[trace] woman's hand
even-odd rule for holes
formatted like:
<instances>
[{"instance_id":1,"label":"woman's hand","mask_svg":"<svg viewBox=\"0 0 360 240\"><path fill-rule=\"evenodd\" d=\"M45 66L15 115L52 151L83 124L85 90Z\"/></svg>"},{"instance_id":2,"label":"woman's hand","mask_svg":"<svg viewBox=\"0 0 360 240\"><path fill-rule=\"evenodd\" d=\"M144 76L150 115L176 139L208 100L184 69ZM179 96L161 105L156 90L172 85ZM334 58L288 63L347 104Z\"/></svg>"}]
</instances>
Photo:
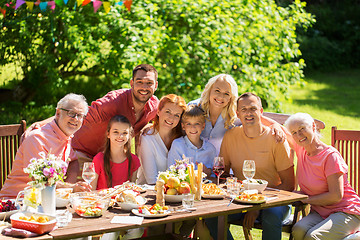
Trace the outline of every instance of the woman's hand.
<instances>
[{"instance_id":1,"label":"woman's hand","mask_svg":"<svg viewBox=\"0 0 360 240\"><path fill-rule=\"evenodd\" d=\"M275 123L271 126L271 131L272 135L273 135L278 143L283 143L286 139L286 135L283 130L281 126L279 125L281 124Z\"/></svg>"},{"instance_id":2,"label":"woman's hand","mask_svg":"<svg viewBox=\"0 0 360 240\"><path fill-rule=\"evenodd\" d=\"M73 186L72 189L73 187L73 192L89 192L93 189L91 189L91 185L90 185L85 182L79 181L80 182L76 182Z\"/></svg>"}]
</instances>

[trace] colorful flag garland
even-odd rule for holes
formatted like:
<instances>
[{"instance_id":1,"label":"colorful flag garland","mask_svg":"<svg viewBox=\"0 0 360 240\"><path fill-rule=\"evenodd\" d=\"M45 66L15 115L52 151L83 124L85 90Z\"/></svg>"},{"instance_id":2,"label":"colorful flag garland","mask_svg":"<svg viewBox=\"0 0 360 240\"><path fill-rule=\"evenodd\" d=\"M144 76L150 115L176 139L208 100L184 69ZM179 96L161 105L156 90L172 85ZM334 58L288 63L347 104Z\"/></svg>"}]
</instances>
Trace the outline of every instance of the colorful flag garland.
<instances>
[{"instance_id":1,"label":"colorful flag garland","mask_svg":"<svg viewBox=\"0 0 360 240\"><path fill-rule=\"evenodd\" d=\"M44 12L45 11L49 8L51 10L55 10L55 7L63 4L63 2L66 6L68 2L68 0L56 0L44 2L39 1L41 0L36 0L36 2L32 2L23 0L16 0L16 4L12 7L16 10L24 4L26 4L27 9L28 9L33 12L34 5L39 6L40 10ZM94 13L96 13L101 6L101 4L104 8L105 12L106 13L110 12L111 6L110 2L106 1L94 0L76 0L76 4L78 7L82 6L82 7L87 5L92 2L93 3ZM132 0L123 0L125 1L117 2L116 1L115 6L120 5L118 6L124 5L130 13L131 10ZM13 3L11 2L6 4L5 5L4 9L0 7L0 13L2 13L5 19L6 15L6 9L5 7L9 7Z\"/></svg>"}]
</instances>

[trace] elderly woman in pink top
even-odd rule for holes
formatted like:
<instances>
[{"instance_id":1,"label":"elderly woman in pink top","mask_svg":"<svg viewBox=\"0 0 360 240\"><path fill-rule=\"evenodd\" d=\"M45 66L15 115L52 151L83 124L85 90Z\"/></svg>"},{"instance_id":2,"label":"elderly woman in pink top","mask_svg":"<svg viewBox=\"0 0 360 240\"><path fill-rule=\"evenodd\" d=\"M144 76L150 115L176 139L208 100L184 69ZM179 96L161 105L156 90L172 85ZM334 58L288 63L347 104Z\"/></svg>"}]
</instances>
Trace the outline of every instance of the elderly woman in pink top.
<instances>
[{"instance_id":1,"label":"elderly woman in pink top","mask_svg":"<svg viewBox=\"0 0 360 240\"><path fill-rule=\"evenodd\" d=\"M292 136L290 142L297 155L297 180L301 191L310 197L302 202L312 205L310 214L295 224L292 231L295 240L304 239L342 239L360 229L360 199L348 182L347 177L348 167L339 152L334 148L320 141L313 118L309 114L303 113L296 113L289 118L285 123Z\"/></svg>"},{"instance_id":2,"label":"elderly woman in pink top","mask_svg":"<svg viewBox=\"0 0 360 240\"><path fill-rule=\"evenodd\" d=\"M70 158L69 168L68 169L66 183L59 182L56 187L72 187L76 191L81 191L92 190L85 182L71 183L76 181L77 170L78 168L77 158L71 146L71 140L74 134L82 125L83 120L88 110L88 105L84 96L71 93L62 98L58 103L54 120L35 130L31 131L21 144L16 154L12 170L5 182L3 187L0 192L0 198L15 198L19 191L23 190L31 180L28 174L24 173L23 169L29 165L31 158L40 158L39 152L43 152L47 154L50 152L55 155L61 157L64 161Z\"/></svg>"}]
</instances>

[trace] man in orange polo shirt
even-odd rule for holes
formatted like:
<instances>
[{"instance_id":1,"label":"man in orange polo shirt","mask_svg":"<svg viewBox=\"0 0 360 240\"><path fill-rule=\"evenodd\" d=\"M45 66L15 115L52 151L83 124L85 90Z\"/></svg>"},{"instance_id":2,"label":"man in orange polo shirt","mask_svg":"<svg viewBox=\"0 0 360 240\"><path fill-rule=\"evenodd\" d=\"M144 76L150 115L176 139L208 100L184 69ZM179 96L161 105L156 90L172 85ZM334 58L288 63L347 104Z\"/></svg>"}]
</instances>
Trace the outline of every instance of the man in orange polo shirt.
<instances>
[{"instance_id":1,"label":"man in orange polo shirt","mask_svg":"<svg viewBox=\"0 0 360 240\"><path fill-rule=\"evenodd\" d=\"M271 133L271 129L261 123L261 118L263 111L261 100L258 96L252 93L244 93L237 99L237 117L242 121L242 126L233 128L225 133L220 150L220 156L224 157L225 165L225 172L229 173L230 167L238 179L243 180L242 168L244 160L254 160L256 164L256 169L255 178L268 181L268 186L274 188L290 191L293 191L295 186L294 167L293 161L290 157L290 148L288 142L277 142ZM235 214L227 216L229 220L239 219L243 219L243 226L250 229L253 227L256 219L262 223L263 231L262 240L281 240L281 235L282 221L290 214L290 206L281 206L257 211L250 211L244 214ZM215 240L217 236L217 219L208 219L206 222L210 231ZM232 235L228 231L228 239L232 239Z\"/></svg>"}]
</instances>

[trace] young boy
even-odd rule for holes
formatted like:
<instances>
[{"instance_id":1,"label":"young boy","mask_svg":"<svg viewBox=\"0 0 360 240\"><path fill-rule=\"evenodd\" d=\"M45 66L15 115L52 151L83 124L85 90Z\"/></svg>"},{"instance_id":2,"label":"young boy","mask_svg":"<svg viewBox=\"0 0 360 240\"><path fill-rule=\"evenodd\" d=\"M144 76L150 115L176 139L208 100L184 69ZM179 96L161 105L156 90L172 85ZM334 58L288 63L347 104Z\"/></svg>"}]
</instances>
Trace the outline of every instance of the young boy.
<instances>
[{"instance_id":1,"label":"young boy","mask_svg":"<svg viewBox=\"0 0 360 240\"><path fill-rule=\"evenodd\" d=\"M206 140L199 136L205 127L205 112L198 106L193 104L188 106L182 116L181 122L182 128L185 132L186 136L184 136L174 140L168 154L168 167L173 164L175 164L175 160L179 160L182 159L182 156L191 157L194 159L194 162L202 162L204 165L204 172L209 176L211 175L211 171L213 164L214 157L216 157L216 150L214 146Z\"/></svg>"}]
</instances>

